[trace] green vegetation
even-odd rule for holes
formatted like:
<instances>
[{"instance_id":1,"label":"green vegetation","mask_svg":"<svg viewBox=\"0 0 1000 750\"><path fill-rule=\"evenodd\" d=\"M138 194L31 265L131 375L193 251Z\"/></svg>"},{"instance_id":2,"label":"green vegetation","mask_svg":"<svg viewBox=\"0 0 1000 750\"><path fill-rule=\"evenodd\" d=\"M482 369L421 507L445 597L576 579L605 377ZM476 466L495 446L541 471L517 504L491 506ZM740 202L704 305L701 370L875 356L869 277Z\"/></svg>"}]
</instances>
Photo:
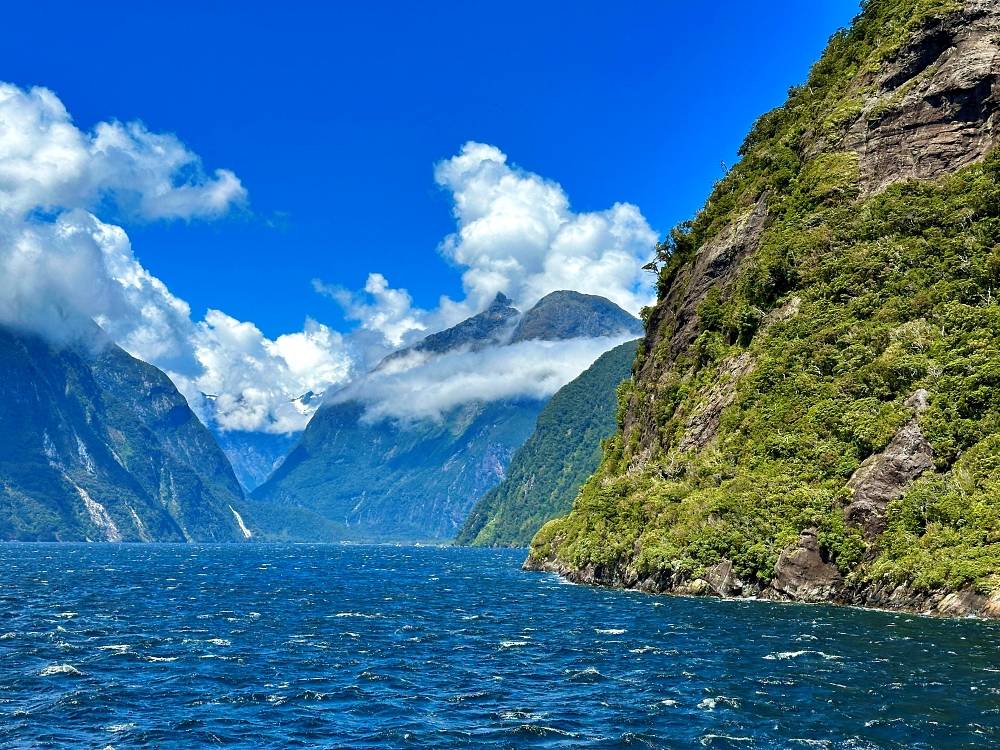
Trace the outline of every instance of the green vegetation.
<instances>
[{"instance_id":1,"label":"green vegetation","mask_svg":"<svg viewBox=\"0 0 1000 750\"><path fill-rule=\"evenodd\" d=\"M637 381L623 390L619 433L607 443L600 468L584 486L570 515L544 526L532 542L532 558L555 556L573 567L632 565L640 575L671 572L694 576L727 557L743 579L767 585L779 553L807 527L818 527L820 539L851 584L907 583L919 591L970 586L992 591L1000 582L1000 314L995 293L1000 283L1000 157L997 153L938 182L896 184L875 197L860 199L855 154L804 149L805 144L832 144L860 110L862 74L878 68L929 15L955 9L952 2L871 0L851 30L837 33L805 85L792 90L786 105L761 117L742 148L742 160L718 186L696 219L677 228L659 249L658 282L661 305L697 249L766 196L771 223L732 286L710 295L701 306L699 338L656 382ZM864 459L882 450L912 414L902 403L920 387L930 391L930 406L918 420L934 451L937 472L918 481L901 500L890 503L887 528L870 550L858 532L844 530L845 484ZM744 352L754 367L740 379L713 442L698 450L680 451L681 436L725 365ZM656 446L639 445L640 431L622 428L645 408L651 410ZM638 368L650 357L667 359L668 330L652 350L639 349Z\"/></svg>"},{"instance_id":2,"label":"green vegetation","mask_svg":"<svg viewBox=\"0 0 1000 750\"><path fill-rule=\"evenodd\" d=\"M630 341L604 354L587 370L556 393L538 416L534 431L525 444L516 451L509 465L505 480L484 495L472 510L455 540L458 545L484 546L525 547L543 523L567 513L584 482L599 465L602 453L601 442L615 433L617 407L616 389L630 374L638 341Z\"/></svg>"}]
</instances>

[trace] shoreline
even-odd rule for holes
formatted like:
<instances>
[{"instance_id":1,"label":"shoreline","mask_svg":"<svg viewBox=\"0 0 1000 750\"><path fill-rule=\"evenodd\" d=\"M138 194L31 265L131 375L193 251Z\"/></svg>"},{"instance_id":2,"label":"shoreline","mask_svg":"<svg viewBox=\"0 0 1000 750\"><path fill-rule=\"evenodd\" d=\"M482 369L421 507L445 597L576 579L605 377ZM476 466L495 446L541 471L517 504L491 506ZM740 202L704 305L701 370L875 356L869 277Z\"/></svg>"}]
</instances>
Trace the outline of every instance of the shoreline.
<instances>
[{"instance_id":1,"label":"shoreline","mask_svg":"<svg viewBox=\"0 0 1000 750\"><path fill-rule=\"evenodd\" d=\"M748 587L747 593L721 592L704 578L661 585L651 577L641 580L636 575L609 581L605 576L607 571L594 568L575 569L552 560L537 561L528 556L520 569L526 572L552 573L571 584L606 589L698 599L703 598L795 604L836 606L894 614L904 614L922 617L945 619L968 619L982 621L1000 621L1000 589L989 595L976 594L973 589L954 591L914 592L904 584L890 589L853 589L845 587L835 596L810 599L790 597L771 588Z\"/></svg>"}]
</instances>

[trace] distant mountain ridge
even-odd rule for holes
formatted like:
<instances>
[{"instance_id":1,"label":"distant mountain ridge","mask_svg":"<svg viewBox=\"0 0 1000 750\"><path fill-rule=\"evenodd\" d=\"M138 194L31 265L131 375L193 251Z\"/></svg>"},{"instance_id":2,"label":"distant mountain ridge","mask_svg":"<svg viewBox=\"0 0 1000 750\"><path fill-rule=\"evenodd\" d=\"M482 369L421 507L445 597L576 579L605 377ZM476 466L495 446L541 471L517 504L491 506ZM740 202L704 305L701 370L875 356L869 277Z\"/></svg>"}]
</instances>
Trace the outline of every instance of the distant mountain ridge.
<instances>
[{"instance_id":1,"label":"distant mountain ridge","mask_svg":"<svg viewBox=\"0 0 1000 750\"><path fill-rule=\"evenodd\" d=\"M508 463L516 450L528 438L547 399L520 398L465 402L448 409L440 419L402 425L387 419L366 424L364 404L343 395L321 407L284 463L252 495L257 514L272 537L307 541L345 539L364 541L446 541L458 531L475 501L504 478ZM416 353L434 357L460 351L478 352L533 340L557 341L581 337L598 338L641 333L641 322L604 298L572 292L554 292L522 315L502 293L481 313L385 358L375 370L382 371ZM295 508L302 512L289 522L275 507ZM313 529L309 519L326 519Z\"/></svg>"},{"instance_id":2,"label":"distant mountain ridge","mask_svg":"<svg viewBox=\"0 0 1000 750\"><path fill-rule=\"evenodd\" d=\"M79 341L57 345L37 335L0 327L0 539L31 541L243 541L253 537L253 521L239 514L245 499L227 458L166 375L153 366L133 358L106 338L97 327Z\"/></svg>"}]
</instances>

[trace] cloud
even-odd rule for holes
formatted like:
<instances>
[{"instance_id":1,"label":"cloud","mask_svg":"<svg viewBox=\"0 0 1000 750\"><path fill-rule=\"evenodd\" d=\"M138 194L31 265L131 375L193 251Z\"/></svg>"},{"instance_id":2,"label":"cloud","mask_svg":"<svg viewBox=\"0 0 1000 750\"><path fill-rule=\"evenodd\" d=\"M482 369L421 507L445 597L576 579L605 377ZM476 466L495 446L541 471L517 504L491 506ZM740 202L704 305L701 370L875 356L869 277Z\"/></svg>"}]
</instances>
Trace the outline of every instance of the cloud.
<instances>
[{"instance_id":1,"label":"cloud","mask_svg":"<svg viewBox=\"0 0 1000 750\"><path fill-rule=\"evenodd\" d=\"M330 401L358 400L366 406L363 421L371 423L386 419L407 423L424 420L440 421L452 408L469 403L523 398L546 399L589 367L603 353L632 337L627 336L573 339L560 341L526 341L503 347L494 347L476 352L457 351L431 357L416 353L392 362L392 366L371 372L335 394Z\"/></svg>"},{"instance_id":2,"label":"cloud","mask_svg":"<svg viewBox=\"0 0 1000 750\"><path fill-rule=\"evenodd\" d=\"M621 202L604 211L576 213L571 210L569 198L558 183L507 164L507 156L494 146L468 141L459 154L436 165L435 181L452 194L457 231L444 239L437 249L446 259L461 269L465 299L457 302L442 296L438 308L429 311L413 308L406 289L391 289L382 274L371 274L363 292L352 294L314 282L319 290L331 294L344 308L348 318L360 321L363 328L383 333L388 342L407 344L429 332L440 330L484 309L499 290L512 299L524 311L551 291L567 289L605 296L633 314L656 301L648 275L641 269L654 258L654 247L658 239L637 207Z\"/></svg>"},{"instance_id":3,"label":"cloud","mask_svg":"<svg viewBox=\"0 0 1000 750\"><path fill-rule=\"evenodd\" d=\"M150 133L142 123L102 122L90 134L76 128L62 103L52 91L37 87L26 91L10 84L0 83L0 211L11 218L23 217L30 212L92 207L108 197L131 219L172 219L215 218L246 202L247 194L237 177L228 170L216 170L213 178L206 177L199 157L184 146L174 135Z\"/></svg>"},{"instance_id":4,"label":"cloud","mask_svg":"<svg viewBox=\"0 0 1000 750\"><path fill-rule=\"evenodd\" d=\"M650 258L655 237L636 207L620 203L605 211L576 214L560 185L506 164L506 156L494 147L468 142L458 155L437 165L434 179L453 194L457 230L440 244L440 253L461 270L466 298L456 301L443 296L434 310L416 309L407 290L392 288L385 276L373 271L363 290L353 292L315 280L315 289L336 299L357 328L345 335L309 319L301 331L269 339L253 324L210 309L202 320L192 319L191 308L137 261L126 231L113 221L212 220L247 209L248 193L231 170L206 171L200 158L172 134L151 133L142 123L101 122L87 132L76 127L57 95L44 88L23 89L0 82L0 323L63 339L86 330L76 322L95 320L124 350L167 371L204 421L221 430L291 433L303 429L320 400L312 397L348 383L391 351L479 312L502 290L524 309L549 291L568 289L605 295L633 312L652 300L640 269ZM369 404L369 418L435 419L461 401L526 396L545 398L582 370L612 342L527 343L499 353L455 353L429 361L403 360L404 365L362 379L351 388Z\"/></svg>"},{"instance_id":5,"label":"cloud","mask_svg":"<svg viewBox=\"0 0 1000 750\"><path fill-rule=\"evenodd\" d=\"M170 373L190 402L211 416L217 427L225 431L258 431L285 434L302 430L316 406L309 397L305 400L298 398L309 393L320 395L332 385L346 382L352 371L353 361L341 334L310 319L302 332L283 335L271 342L251 323L241 322L217 310L209 310L204 321L198 324L191 340L201 372L193 378L177 372Z\"/></svg>"},{"instance_id":6,"label":"cloud","mask_svg":"<svg viewBox=\"0 0 1000 750\"><path fill-rule=\"evenodd\" d=\"M54 93L38 87L27 91L0 82L0 322L62 340L86 330L75 324L89 318L99 323L109 336L131 354L166 369L204 419L223 429L280 432L301 431L315 407L297 398L310 391L318 393L346 381L354 359L341 334L310 320L302 331L269 340L254 326L211 309L202 322L192 321L190 307L140 264L123 227L101 221L92 212L100 207L132 220L214 219L245 206L248 194L232 171L218 170L208 177L199 158L172 135L151 133L140 123L101 122L90 133L78 130Z\"/></svg>"}]
</instances>

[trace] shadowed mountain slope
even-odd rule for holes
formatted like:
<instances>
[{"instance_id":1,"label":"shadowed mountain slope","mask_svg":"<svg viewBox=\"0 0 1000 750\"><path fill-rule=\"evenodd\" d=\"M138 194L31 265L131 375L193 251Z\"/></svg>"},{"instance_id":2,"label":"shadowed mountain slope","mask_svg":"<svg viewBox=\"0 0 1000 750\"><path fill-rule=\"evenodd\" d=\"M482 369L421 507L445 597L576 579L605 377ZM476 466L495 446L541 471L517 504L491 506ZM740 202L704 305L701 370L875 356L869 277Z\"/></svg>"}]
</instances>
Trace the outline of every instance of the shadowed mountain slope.
<instances>
[{"instance_id":1,"label":"shadowed mountain slope","mask_svg":"<svg viewBox=\"0 0 1000 750\"><path fill-rule=\"evenodd\" d=\"M0 535L1 539L69 541L245 541L251 522L236 515L244 498L227 458L166 375L154 367L133 358L96 331L73 344L54 344L38 336L0 328Z\"/></svg>"}]
</instances>

